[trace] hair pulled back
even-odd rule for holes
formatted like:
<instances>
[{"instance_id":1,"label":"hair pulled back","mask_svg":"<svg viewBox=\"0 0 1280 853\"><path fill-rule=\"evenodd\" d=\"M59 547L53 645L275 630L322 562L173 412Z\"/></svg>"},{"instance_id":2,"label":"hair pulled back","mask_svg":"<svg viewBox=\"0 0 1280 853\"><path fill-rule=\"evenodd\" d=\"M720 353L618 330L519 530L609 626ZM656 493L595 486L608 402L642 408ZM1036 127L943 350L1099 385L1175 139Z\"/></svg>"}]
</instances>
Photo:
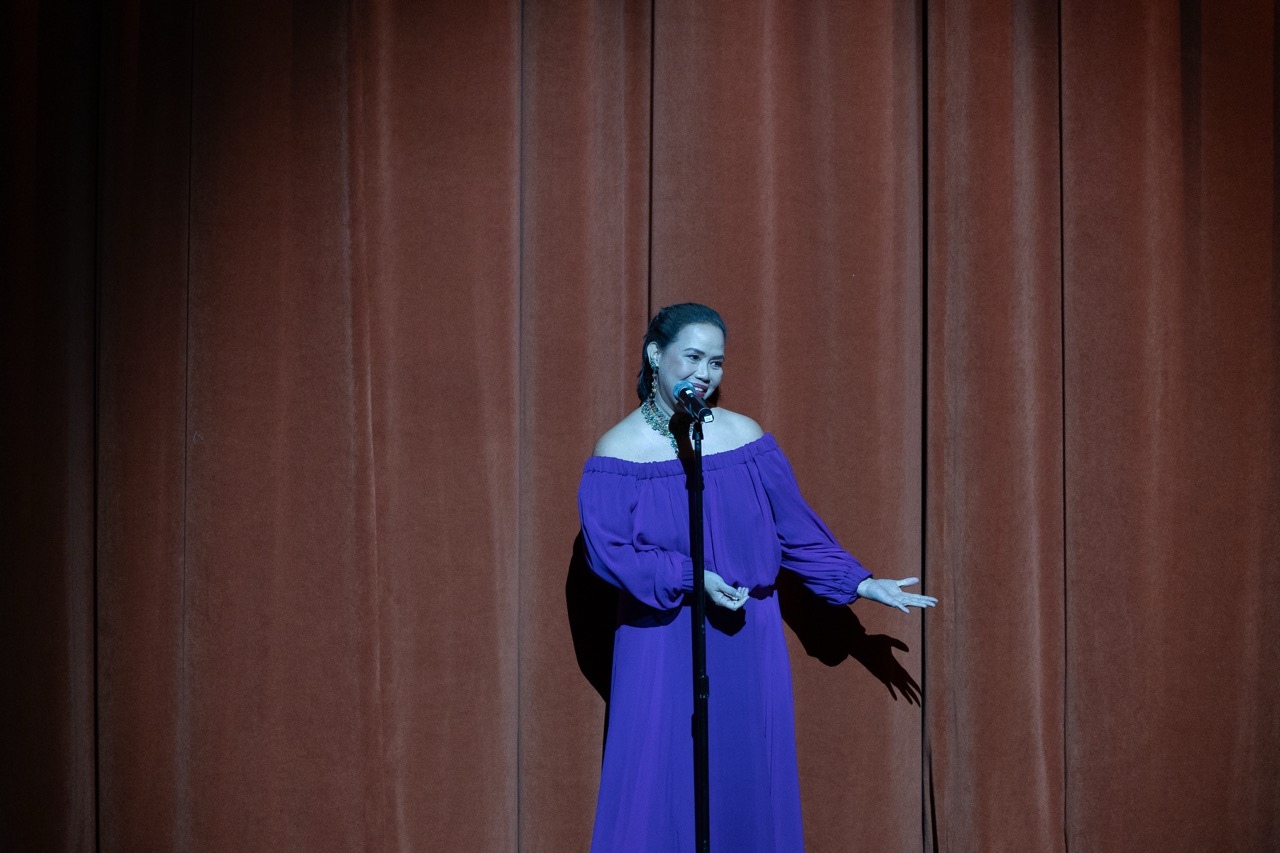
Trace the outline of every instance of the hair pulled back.
<instances>
[{"instance_id":1,"label":"hair pulled back","mask_svg":"<svg viewBox=\"0 0 1280 853\"><path fill-rule=\"evenodd\" d=\"M637 393L641 403L649 397L653 381L653 373L646 349L650 343L655 343L660 350L666 348L687 325L704 323L716 326L727 338L727 330L722 317L713 309L700 303L681 303L662 308L651 319L643 341L641 353L641 366L637 382Z\"/></svg>"}]
</instances>

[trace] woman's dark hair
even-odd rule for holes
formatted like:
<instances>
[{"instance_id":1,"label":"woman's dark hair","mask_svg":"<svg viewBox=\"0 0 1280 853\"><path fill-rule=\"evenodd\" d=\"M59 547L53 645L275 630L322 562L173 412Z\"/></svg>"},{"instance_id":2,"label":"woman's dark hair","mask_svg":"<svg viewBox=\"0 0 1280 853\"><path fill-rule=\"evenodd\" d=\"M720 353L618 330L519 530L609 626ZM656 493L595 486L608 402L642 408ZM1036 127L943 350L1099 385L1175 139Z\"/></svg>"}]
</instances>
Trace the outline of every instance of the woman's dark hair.
<instances>
[{"instance_id":1,"label":"woman's dark hair","mask_svg":"<svg viewBox=\"0 0 1280 853\"><path fill-rule=\"evenodd\" d=\"M648 343L656 343L659 349L665 349L679 334L688 325L704 323L716 326L727 336L727 331L723 318L713 309L700 303L681 303L665 307L658 311L651 320L642 345L641 356L641 366L637 382L637 393L641 402L647 399L651 390L653 379L653 374L647 353Z\"/></svg>"}]
</instances>

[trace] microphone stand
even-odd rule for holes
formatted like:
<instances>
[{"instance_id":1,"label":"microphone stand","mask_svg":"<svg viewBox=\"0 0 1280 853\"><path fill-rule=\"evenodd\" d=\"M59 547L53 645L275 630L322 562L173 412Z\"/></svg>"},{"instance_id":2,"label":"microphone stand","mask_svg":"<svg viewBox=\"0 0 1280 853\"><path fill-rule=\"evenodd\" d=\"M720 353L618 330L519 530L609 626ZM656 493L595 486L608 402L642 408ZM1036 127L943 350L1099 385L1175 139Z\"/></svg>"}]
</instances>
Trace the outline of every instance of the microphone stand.
<instances>
[{"instance_id":1,"label":"microphone stand","mask_svg":"<svg viewBox=\"0 0 1280 853\"><path fill-rule=\"evenodd\" d=\"M681 454L686 474L689 507L691 556L693 564L692 650L693 672L693 717L692 721L695 807L695 850L699 853L710 853L709 828L709 742L708 709L709 685L706 658L705 578L703 512L702 421L679 411L671 419L670 427L673 435L682 436L686 433L684 423L691 422L692 453Z\"/></svg>"}]
</instances>

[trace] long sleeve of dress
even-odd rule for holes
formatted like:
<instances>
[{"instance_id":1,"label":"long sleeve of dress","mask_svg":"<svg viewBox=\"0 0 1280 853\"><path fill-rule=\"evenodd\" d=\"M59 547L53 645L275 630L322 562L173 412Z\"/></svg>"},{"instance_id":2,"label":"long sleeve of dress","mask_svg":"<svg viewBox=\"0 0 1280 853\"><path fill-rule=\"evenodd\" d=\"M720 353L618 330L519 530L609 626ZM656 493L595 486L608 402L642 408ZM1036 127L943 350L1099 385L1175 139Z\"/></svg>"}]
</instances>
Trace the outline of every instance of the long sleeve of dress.
<instances>
[{"instance_id":1,"label":"long sleeve of dress","mask_svg":"<svg viewBox=\"0 0 1280 853\"><path fill-rule=\"evenodd\" d=\"M855 558L839 545L832 533L802 498L793 470L781 450L759 456L758 463L772 509L782 553L781 565L796 574L804 585L817 595L834 604L847 604L857 599L857 586L872 574Z\"/></svg>"},{"instance_id":2,"label":"long sleeve of dress","mask_svg":"<svg viewBox=\"0 0 1280 853\"><path fill-rule=\"evenodd\" d=\"M637 499L637 480L633 477L589 466L580 484L578 498L581 526L590 568L609 583L623 590L647 606L662 610L680 607L685 594L692 590L693 574L692 559L687 555L654 544L646 540L643 527L636 523Z\"/></svg>"}]
</instances>

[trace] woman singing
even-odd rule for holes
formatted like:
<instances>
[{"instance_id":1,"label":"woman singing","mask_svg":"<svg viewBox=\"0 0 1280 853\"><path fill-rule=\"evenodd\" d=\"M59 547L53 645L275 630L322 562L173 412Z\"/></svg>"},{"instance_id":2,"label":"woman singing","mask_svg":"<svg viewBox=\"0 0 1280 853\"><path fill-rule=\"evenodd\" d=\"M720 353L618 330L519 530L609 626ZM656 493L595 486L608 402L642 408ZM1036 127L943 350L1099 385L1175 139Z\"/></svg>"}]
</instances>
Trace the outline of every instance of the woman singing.
<instances>
[{"instance_id":1,"label":"woman singing","mask_svg":"<svg viewBox=\"0 0 1280 853\"><path fill-rule=\"evenodd\" d=\"M581 524L591 569L620 590L607 735L591 850L666 853L694 850L690 607L685 605L692 583L685 476L668 423L676 406L672 386L689 380L704 399L713 397L722 379L726 328L719 314L705 305L687 303L663 308L651 321L644 339L637 391L642 405L601 437L585 467L578 495ZM780 567L794 572L805 586L830 603L844 606L861 596L900 609L933 606L937 599L902 591L918 580L876 580L842 547L803 500L790 466L777 444L750 418L718 407L704 429L705 587L708 598L707 661L709 681L710 835L718 851L797 853L803 846L789 661L774 587Z\"/></svg>"}]
</instances>

